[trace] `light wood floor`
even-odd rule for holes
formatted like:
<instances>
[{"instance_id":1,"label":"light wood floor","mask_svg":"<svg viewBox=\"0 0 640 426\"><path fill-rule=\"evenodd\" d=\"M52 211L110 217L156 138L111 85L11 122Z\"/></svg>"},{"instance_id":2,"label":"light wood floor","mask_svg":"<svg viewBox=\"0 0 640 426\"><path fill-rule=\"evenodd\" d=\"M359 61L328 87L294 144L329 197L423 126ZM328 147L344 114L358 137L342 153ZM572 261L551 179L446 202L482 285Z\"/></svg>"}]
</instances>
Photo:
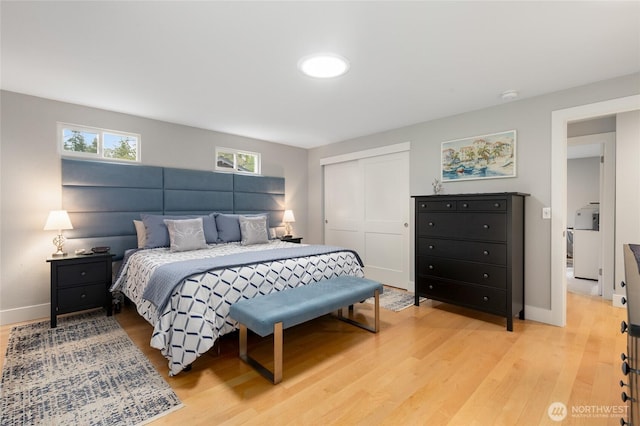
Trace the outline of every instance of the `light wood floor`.
<instances>
[{"instance_id":1,"label":"light wood floor","mask_svg":"<svg viewBox=\"0 0 640 426\"><path fill-rule=\"evenodd\" d=\"M186 407L155 421L152 425L229 425L246 424L359 425L595 425L618 424L619 415L602 414L603 410L622 409L620 355L626 348L626 336L619 332L621 320L626 319L626 311L596 297L568 294L567 326L562 328L516 319L513 333L506 332L504 319L430 301L397 313L381 309L381 332L376 335L326 316L285 331L284 382L274 386L237 358L237 335L227 336L221 340L220 355L214 350L198 359L191 372L168 378L166 361L158 351L149 347L151 328L132 308L127 308L116 317L132 339L148 357L172 387ZM270 340L250 339L250 353L267 363L270 356ZM562 402L568 407L568 417L561 423L552 421L546 412L552 402ZM0 327L0 352L4 358L9 326ZM356 306L356 314L371 317L372 305Z\"/></svg>"}]
</instances>

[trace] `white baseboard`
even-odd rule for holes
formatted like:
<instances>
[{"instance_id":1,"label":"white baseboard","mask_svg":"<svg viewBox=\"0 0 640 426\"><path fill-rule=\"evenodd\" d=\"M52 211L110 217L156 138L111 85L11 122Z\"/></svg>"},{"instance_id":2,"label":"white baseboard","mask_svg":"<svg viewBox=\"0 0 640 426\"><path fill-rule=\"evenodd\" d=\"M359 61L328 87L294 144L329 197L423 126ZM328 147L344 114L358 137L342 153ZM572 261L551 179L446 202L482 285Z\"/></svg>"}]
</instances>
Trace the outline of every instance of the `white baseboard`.
<instances>
[{"instance_id":1,"label":"white baseboard","mask_svg":"<svg viewBox=\"0 0 640 426\"><path fill-rule=\"evenodd\" d=\"M543 323L551 325L554 325L552 319L552 312L550 309L546 309L528 305L525 305L525 319Z\"/></svg>"},{"instance_id":2,"label":"white baseboard","mask_svg":"<svg viewBox=\"0 0 640 426\"><path fill-rule=\"evenodd\" d=\"M0 311L0 325L4 325L40 319L46 319L50 318L50 303L45 303L47 304L36 305L12 309L9 309Z\"/></svg>"},{"instance_id":3,"label":"white baseboard","mask_svg":"<svg viewBox=\"0 0 640 426\"><path fill-rule=\"evenodd\" d=\"M625 308L627 307L626 303L624 304L622 304L622 298L626 296L622 294L613 294L612 297L612 305L615 307L620 307Z\"/></svg>"}]
</instances>

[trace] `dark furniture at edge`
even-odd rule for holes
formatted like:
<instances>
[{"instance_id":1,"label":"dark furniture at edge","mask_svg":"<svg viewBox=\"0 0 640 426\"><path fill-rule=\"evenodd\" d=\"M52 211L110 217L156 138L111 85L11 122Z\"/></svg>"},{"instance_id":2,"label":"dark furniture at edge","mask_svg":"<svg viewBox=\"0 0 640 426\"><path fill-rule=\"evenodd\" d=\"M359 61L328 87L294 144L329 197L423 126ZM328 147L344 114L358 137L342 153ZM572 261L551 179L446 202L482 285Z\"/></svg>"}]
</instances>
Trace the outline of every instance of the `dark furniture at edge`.
<instances>
[{"instance_id":1,"label":"dark furniture at edge","mask_svg":"<svg viewBox=\"0 0 640 426\"><path fill-rule=\"evenodd\" d=\"M414 196L415 202L415 306L419 305L419 296L502 316L507 319L507 331L513 331L513 316L517 314L520 319L524 319L524 199L529 194L515 193L486 193L447 195Z\"/></svg>"},{"instance_id":2,"label":"dark furniture at edge","mask_svg":"<svg viewBox=\"0 0 640 426\"><path fill-rule=\"evenodd\" d=\"M621 326L621 333L627 333L627 352L621 354L622 364L622 372L625 377L619 382L621 387L627 389L621 392L622 401L629 404L625 417L620 418L620 425L636 425L640 423L640 391L639 393L640 383L639 377L640 373L640 352L639 348L640 334L640 292L640 245L634 244L624 244L623 248L625 275L625 281L620 284L626 289L626 298L622 297L622 303L626 305L628 322L622 321Z\"/></svg>"},{"instance_id":3,"label":"dark furniture at edge","mask_svg":"<svg viewBox=\"0 0 640 426\"><path fill-rule=\"evenodd\" d=\"M112 279L112 253L95 253L90 255L70 255L58 257L52 257L47 259L51 266L51 328L55 328L57 324L57 315L98 307L104 307L109 317L112 313L112 302L109 290Z\"/></svg>"}]
</instances>

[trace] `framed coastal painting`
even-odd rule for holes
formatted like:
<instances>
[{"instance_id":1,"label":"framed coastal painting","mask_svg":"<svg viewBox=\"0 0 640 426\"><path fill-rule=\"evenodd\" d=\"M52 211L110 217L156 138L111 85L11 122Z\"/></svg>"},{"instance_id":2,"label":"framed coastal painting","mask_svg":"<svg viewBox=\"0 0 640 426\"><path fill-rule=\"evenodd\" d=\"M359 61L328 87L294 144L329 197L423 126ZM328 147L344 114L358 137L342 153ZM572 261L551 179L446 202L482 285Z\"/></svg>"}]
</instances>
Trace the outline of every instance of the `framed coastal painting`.
<instances>
[{"instance_id":1,"label":"framed coastal painting","mask_svg":"<svg viewBox=\"0 0 640 426\"><path fill-rule=\"evenodd\" d=\"M516 177L516 129L502 132L443 142L441 149L441 182L449 182L467 180Z\"/></svg>"}]
</instances>

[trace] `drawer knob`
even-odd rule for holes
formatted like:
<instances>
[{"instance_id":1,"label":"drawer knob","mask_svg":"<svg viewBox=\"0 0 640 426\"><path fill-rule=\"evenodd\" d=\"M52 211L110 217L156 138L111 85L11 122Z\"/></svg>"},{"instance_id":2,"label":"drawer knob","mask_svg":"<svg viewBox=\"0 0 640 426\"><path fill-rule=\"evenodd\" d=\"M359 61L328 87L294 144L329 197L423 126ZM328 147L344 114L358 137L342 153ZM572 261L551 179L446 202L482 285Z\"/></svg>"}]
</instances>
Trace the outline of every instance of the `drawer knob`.
<instances>
[{"instance_id":1,"label":"drawer knob","mask_svg":"<svg viewBox=\"0 0 640 426\"><path fill-rule=\"evenodd\" d=\"M484 250L483 253L484 256L489 255L489 251L488 250Z\"/></svg>"},{"instance_id":2,"label":"drawer knob","mask_svg":"<svg viewBox=\"0 0 640 426\"><path fill-rule=\"evenodd\" d=\"M432 265L428 265L428 269L431 270L435 269L434 268L434 266Z\"/></svg>"},{"instance_id":3,"label":"drawer knob","mask_svg":"<svg viewBox=\"0 0 640 426\"><path fill-rule=\"evenodd\" d=\"M624 361L629 358L627 356L625 353L621 353L621 360Z\"/></svg>"},{"instance_id":4,"label":"drawer knob","mask_svg":"<svg viewBox=\"0 0 640 426\"><path fill-rule=\"evenodd\" d=\"M625 333L627 331L628 325L624 320L623 320L620 327L621 333Z\"/></svg>"},{"instance_id":5,"label":"drawer knob","mask_svg":"<svg viewBox=\"0 0 640 426\"><path fill-rule=\"evenodd\" d=\"M468 203L463 203L462 206L464 208L468 208Z\"/></svg>"},{"instance_id":6,"label":"drawer knob","mask_svg":"<svg viewBox=\"0 0 640 426\"><path fill-rule=\"evenodd\" d=\"M485 278L485 279L489 278L489 274L487 273L483 273L483 278Z\"/></svg>"},{"instance_id":7,"label":"drawer knob","mask_svg":"<svg viewBox=\"0 0 640 426\"><path fill-rule=\"evenodd\" d=\"M80 296L81 300L82 299L86 298L86 294L84 293L83 292Z\"/></svg>"},{"instance_id":8,"label":"drawer knob","mask_svg":"<svg viewBox=\"0 0 640 426\"><path fill-rule=\"evenodd\" d=\"M433 222L429 222L428 225L428 226L433 227L434 225L434 223Z\"/></svg>"},{"instance_id":9,"label":"drawer knob","mask_svg":"<svg viewBox=\"0 0 640 426\"><path fill-rule=\"evenodd\" d=\"M494 207L497 208L501 207L500 206L500 203L494 203Z\"/></svg>"},{"instance_id":10,"label":"drawer knob","mask_svg":"<svg viewBox=\"0 0 640 426\"><path fill-rule=\"evenodd\" d=\"M629 373L640 374L640 370L632 368L627 362L623 362L621 368L622 366L622 371L625 376L629 374Z\"/></svg>"},{"instance_id":11,"label":"drawer knob","mask_svg":"<svg viewBox=\"0 0 640 426\"><path fill-rule=\"evenodd\" d=\"M434 248L434 246L433 245L429 245L428 248L429 250L433 250Z\"/></svg>"},{"instance_id":12,"label":"drawer knob","mask_svg":"<svg viewBox=\"0 0 640 426\"><path fill-rule=\"evenodd\" d=\"M446 206L447 208L451 208L452 207L451 203L447 203Z\"/></svg>"},{"instance_id":13,"label":"drawer knob","mask_svg":"<svg viewBox=\"0 0 640 426\"><path fill-rule=\"evenodd\" d=\"M487 224L484 224L483 227L484 229L488 229L491 227Z\"/></svg>"},{"instance_id":14,"label":"drawer knob","mask_svg":"<svg viewBox=\"0 0 640 426\"><path fill-rule=\"evenodd\" d=\"M430 284L428 287L431 291L433 289L433 285Z\"/></svg>"},{"instance_id":15,"label":"drawer knob","mask_svg":"<svg viewBox=\"0 0 640 426\"><path fill-rule=\"evenodd\" d=\"M621 395L621 398L623 402L628 402L626 401L631 400L633 401L634 399L626 394L627 393L623 391Z\"/></svg>"},{"instance_id":16,"label":"drawer knob","mask_svg":"<svg viewBox=\"0 0 640 426\"><path fill-rule=\"evenodd\" d=\"M624 305L627 303L627 299L624 297L622 297L621 300L621 304Z\"/></svg>"},{"instance_id":17,"label":"drawer knob","mask_svg":"<svg viewBox=\"0 0 640 426\"><path fill-rule=\"evenodd\" d=\"M626 285L625 281L621 281L620 286L621 284L621 286L623 289Z\"/></svg>"},{"instance_id":18,"label":"drawer knob","mask_svg":"<svg viewBox=\"0 0 640 426\"><path fill-rule=\"evenodd\" d=\"M487 296L483 296L483 300L484 302L488 302L489 301L489 297Z\"/></svg>"},{"instance_id":19,"label":"drawer knob","mask_svg":"<svg viewBox=\"0 0 640 426\"><path fill-rule=\"evenodd\" d=\"M426 208L426 204L423 203L419 206L422 208Z\"/></svg>"},{"instance_id":20,"label":"drawer knob","mask_svg":"<svg viewBox=\"0 0 640 426\"><path fill-rule=\"evenodd\" d=\"M86 274L86 273L87 272L83 271L79 274L84 277Z\"/></svg>"}]
</instances>

